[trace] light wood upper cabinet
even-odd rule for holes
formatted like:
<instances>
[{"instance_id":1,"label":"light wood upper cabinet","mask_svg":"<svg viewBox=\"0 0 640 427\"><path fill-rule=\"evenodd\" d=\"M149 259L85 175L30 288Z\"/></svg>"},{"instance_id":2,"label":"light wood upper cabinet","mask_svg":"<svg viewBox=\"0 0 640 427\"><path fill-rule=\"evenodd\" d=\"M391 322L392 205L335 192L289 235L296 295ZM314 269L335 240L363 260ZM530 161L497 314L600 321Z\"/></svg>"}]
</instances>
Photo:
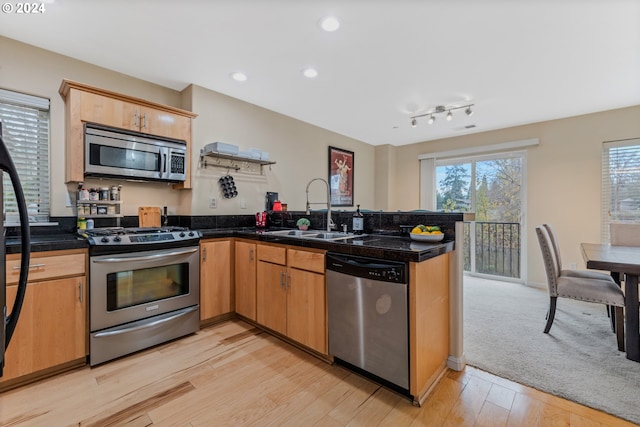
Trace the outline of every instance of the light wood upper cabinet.
<instances>
[{"instance_id":1,"label":"light wood upper cabinet","mask_svg":"<svg viewBox=\"0 0 640 427\"><path fill-rule=\"evenodd\" d=\"M326 297L324 252L315 250L303 250L291 247L273 245L257 244L258 257L257 276L257 322L323 354L328 352L326 319Z\"/></svg>"},{"instance_id":2,"label":"light wood upper cabinet","mask_svg":"<svg viewBox=\"0 0 640 427\"><path fill-rule=\"evenodd\" d=\"M256 322L256 280L257 264L256 243L240 241L235 241L235 312Z\"/></svg>"},{"instance_id":3,"label":"light wood upper cabinet","mask_svg":"<svg viewBox=\"0 0 640 427\"><path fill-rule=\"evenodd\" d=\"M170 113L166 111L148 107L141 107L133 114L133 124L135 125L137 119L141 132L177 139L190 141L191 137L191 118Z\"/></svg>"},{"instance_id":4,"label":"light wood upper cabinet","mask_svg":"<svg viewBox=\"0 0 640 427\"><path fill-rule=\"evenodd\" d=\"M90 122L121 129L131 130L148 134L182 140L187 143L187 180L182 184L175 184L173 188L191 188L191 120L198 115L188 111L147 101L67 80L63 80L59 91L65 98L66 146L66 182L84 182L84 124Z\"/></svg>"},{"instance_id":5,"label":"light wood upper cabinet","mask_svg":"<svg viewBox=\"0 0 640 427\"><path fill-rule=\"evenodd\" d=\"M5 367L3 376L0 380L0 390L5 382L41 371L74 362L80 365L85 363L87 353L87 304L86 251L60 251L51 253L32 253L30 263L31 267L24 301L19 319L12 339L5 355ZM20 265L20 256L17 254L7 255L7 310L11 310L17 293L17 280L14 275L20 270L12 268Z\"/></svg>"},{"instance_id":6,"label":"light wood upper cabinet","mask_svg":"<svg viewBox=\"0 0 640 427\"><path fill-rule=\"evenodd\" d=\"M232 311L231 296L231 240L216 240L212 241L205 241L200 243L200 255L201 259L200 268L200 317L201 321L207 320L223 314L227 314Z\"/></svg>"}]
</instances>

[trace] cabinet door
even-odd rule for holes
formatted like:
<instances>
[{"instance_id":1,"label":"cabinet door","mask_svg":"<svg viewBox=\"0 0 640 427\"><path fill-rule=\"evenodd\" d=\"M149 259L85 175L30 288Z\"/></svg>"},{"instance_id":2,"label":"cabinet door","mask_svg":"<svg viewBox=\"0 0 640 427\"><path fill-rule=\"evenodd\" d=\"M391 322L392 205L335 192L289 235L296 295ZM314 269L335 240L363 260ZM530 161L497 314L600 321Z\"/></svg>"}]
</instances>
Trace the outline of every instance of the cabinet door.
<instances>
[{"instance_id":1,"label":"cabinet door","mask_svg":"<svg viewBox=\"0 0 640 427\"><path fill-rule=\"evenodd\" d=\"M165 111L148 107L139 107L139 112L140 122L139 120L140 132L188 141L190 141L191 123L191 119L187 117L178 115Z\"/></svg>"},{"instance_id":2,"label":"cabinet door","mask_svg":"<svg viewBox=\"0 0 640 427\"><path fill-rule=\"evenodd\" d=\"M138 131L139 127L135 114L138 110L136 105L132 104L108 97L88 92L81 92L81 102L80 117L83 122L90 122L123 129Z\"/></svg>"},{"instance_id":3,"label":"cabinet door","mask_svg":"<svg viewBox=\"0 0 640 427\"><path fill-rule=\"evenodd\" d=\"M257 267L256 248L256 243L241 242L239 241L235 243L235 312L256 322L256 271Z\"/></svg>"},{"instance_id":4,"label":"cabinet door","mask_svg":"<svg viewBox=\"0 0 640 427\"><path fill-rule=\"evenodd\" d=\"M201 243L200 247L201 251L200 280L200 316L201 320L209 319L219 315L231 312L231 240L222 240L220 241L211 241Z\"/></svg>"},{"instance_id":5,"label":"cabinet door","mask_svg":"<svg viewBox=\"0 0 640 427\"><path fill-rule=\"evenodd\" d=\"M325 276L318 273L290 268L288 274L287 323L287 336L294 340L323 354L327 354L326 315Z\"/></svg>"},{"instance_id":6,"label":"cabinet door","mask_svg":"<svg viewBox=\"0 0 640 427\"><path fill-rule=\"evenodd\" d=\"M286 267L280 265L262 261L258 261L257 268L257 322L275 331L286 334L287 321L286 316L287 298L285 286L286 274Z\"/></svg>"},{"instance_id":7,"label":"cabinet door","mask_svg":"<svg viewBox=\"0 0 640 427\"><path fill-rule=\"evenodd\" d=\"M18 322L5 356L5 370L2 380L7 380L42 370L85 357L87 353L86 348L86 281L85 277L70 278L46 281L28 284L24 302ZM7 286L7 307L12 307L17 291L17 286Z\"/></svg>"}]
</instances>

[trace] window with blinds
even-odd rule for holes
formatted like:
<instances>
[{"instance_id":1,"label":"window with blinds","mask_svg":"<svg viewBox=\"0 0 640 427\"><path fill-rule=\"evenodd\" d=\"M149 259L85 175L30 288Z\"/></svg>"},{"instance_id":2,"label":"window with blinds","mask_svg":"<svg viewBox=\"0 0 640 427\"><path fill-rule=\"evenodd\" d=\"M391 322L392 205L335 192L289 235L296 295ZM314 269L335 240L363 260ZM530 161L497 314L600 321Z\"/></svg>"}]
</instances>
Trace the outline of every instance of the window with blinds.
<instances>
[{"instance_id":1,"label":"window with blinds","mask_svg":"<svg viewBox=\"0 0 640 427\"><path fill-rule=\"evenodd\" d=\"M45 222L49 221L50 207L49 139L49 100L25 94L0 89L0 120L3 140L10 153L19 175L29 213L30 222ZM5 220L7 224L19 222L16 200L12 185L8 174L3 173L3 196Z\"/></svg>"},{"instance_id":2,"label":"window with blinds","mask_svg":"<svg viewBox=\"0 0 640 427\"><path fill-rule=\"evenodd\" d=\"M603 243L610 243L609 227L610 223L640 223L640 138L603 142L602 169L602 222L601 237Z\"/></svg>"}]
</instances>

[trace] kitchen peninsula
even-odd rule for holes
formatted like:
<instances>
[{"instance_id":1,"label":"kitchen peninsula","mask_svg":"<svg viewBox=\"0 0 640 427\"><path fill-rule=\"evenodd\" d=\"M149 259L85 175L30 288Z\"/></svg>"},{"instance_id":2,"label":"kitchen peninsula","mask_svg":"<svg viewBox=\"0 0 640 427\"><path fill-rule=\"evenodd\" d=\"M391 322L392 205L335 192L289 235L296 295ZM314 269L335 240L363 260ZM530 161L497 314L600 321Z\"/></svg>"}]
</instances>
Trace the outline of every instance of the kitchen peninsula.
<instances>
[{"instance_id":1,"label":"kitchen peninsula","mask_svg":"<svg viewBox=\"0 0 640 427\"><path fill-rule=\"evenodd\" d=\"M232 279L229 286L222 290L229 302L228 308L218 315L201 318L201 325L205 326L237 316L327 361L332 361L332 356L327 348L326 317L322 318L322 324L309 327L320 327L320 345L311 344L286 331L280 331L262 323L259 316L255 318L239 313L238 307L241 302L237 297L241 276L234 264L238 262L239 248L249 248L255 250L254 262L260 259L260 252L266 249L286 254L282 262L291 272L308 271L310 267L304 263L312 259L318 260L321 271L311 272L313 277L321 277L320 301L322 309L322 316L326 316L326 301L324 274L324 253L331 252L404 262L408 265L410 372L410 398L417 404L427 395L428 391L445 371L450 347L450 296L452 255L455 255L455 223L462 220L462 214L432 214L434 219L425 219L431 215L423 214L402 215L395 213L385 213L391 223L371 233L343 240L323 241L285 236L278 234L269 234L269 230L257 230L241 220L228 227L228 218L170 218L171 222L202 232L201 247L216 242L229 242L222 246L231 252L225 256L232 261L215 272L214 287L218 282L218 277L225 274ZM416 221L434 223L436 217L445 232L445 241L436 243L415 242L399 232L398 222L412 224ZM74 250L87 249L87 242L72 234L34 235L32 252L49 251L55 248ZM16 253L19 248L19 241L8 237L8 253ZM6 377L0 384L6 382L7 388L20 384L20 379ZM60 369L67 369L84 365L84 360L75 360L76 363L64 364ZM219 291L208 294L201 288L201 306L205 307L210 302L203 299L203 295L220 295ZM23 377L26 381L37 379L37 373ZM212 227L226 221L227 226L218 228ZM302 263L295 264L296 257L302 257ZM55 365L47 372L56 373ZM203 289L208 285L201 279Z\"/></svg>"}]
</instances>

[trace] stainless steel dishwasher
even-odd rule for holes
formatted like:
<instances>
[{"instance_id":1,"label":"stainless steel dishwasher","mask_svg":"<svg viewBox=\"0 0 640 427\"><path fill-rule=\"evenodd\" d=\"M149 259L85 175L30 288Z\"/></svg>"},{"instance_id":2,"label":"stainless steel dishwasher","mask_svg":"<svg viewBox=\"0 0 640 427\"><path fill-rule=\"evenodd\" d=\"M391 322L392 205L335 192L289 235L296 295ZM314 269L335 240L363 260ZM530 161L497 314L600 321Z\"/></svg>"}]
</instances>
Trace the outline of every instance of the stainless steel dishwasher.
<instances>
[{"instance_id":1,"label":"stainless steel dishwasher","mask_svg":"<svg viewBox=\"0 0 640 427\"><path fill-rule=\"evenodd\" d=\"M354 256L328 252L326 256L326 275L327 285L329 353L333 355L336 362L373 378L383 384L405 394L409 394L408 288L408 276L406 263Z\"/></svg>"}]
</instances>

